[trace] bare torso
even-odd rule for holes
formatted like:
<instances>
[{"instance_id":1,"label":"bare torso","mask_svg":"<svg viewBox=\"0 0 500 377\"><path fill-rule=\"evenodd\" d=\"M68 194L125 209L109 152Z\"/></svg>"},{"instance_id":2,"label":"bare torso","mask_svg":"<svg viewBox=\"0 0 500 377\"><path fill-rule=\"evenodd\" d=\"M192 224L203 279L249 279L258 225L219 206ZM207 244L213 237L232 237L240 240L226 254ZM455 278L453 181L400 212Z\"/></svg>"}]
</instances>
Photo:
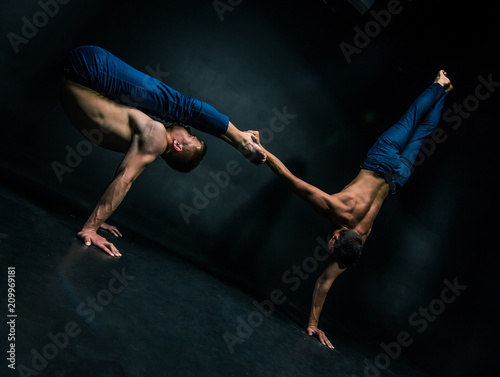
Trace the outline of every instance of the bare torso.
<instances>
[{"instance_id":1,"label":"bare torso","mask_svg":"<svg viewBox=\"0 0 500 377\"><path fill-rule=\"evenodd\" d=\"M64 78L61 87L61 100L64 108L73 125L87 137L91 134L93 140L98 141L98 145L107 149L123 153L127 153L134 135L140 135L141 142L147 144L147 148L155 151L159 155L164 151L167 145L165 128L162 123L158 122L139 110L116 103L93 90Z\"/></svg>"},{"instance_id":2,"label":"bare torso","mask_svg":"<svg viewBox=\"0 0 500 377\"><path fill-rule=\"evenodd\" d=\"M375 219L381 207L384 200L389 193L389 186L383 177L376 173L368 170L362 169L354 180L350 183L340 192L332 195L332 198L342 203L342 210L331 214L330 220L335 229L347 228L356 231L365 241L370 233Z\"/></svg>"}]
</instances>

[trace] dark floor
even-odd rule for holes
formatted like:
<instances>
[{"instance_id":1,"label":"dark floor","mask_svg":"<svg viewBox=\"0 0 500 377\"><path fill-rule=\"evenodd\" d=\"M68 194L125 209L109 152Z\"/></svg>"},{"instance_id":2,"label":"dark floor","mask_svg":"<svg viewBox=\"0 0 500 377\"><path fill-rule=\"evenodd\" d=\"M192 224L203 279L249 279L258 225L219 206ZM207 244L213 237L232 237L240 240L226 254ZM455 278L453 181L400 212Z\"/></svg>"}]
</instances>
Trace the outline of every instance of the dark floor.
<instances>
[{"instance_id":1,"label":"dark floor","mask_svg":"<svg viewBox=\"0 0 500 377\"><path fill-rule=\"evenodd\" d=\"M0 241L2 268L2 287L6 286L7 267L15 267L16 296L15 309L15 363L17 372L3 365L1 375L76 376L360 376L375 376L375 372L366 370L366 360L376 360L377 351L347 339L335 338L336 351L331 351L306 335L304 329L279 310L275 310L267 317L259 313L253 297L212 276L163 249L137 237L125 237L115 242L124 254L120 259L111 258L93 248L86 248L75 236L81 223L80 219L63 210L53 210L38 204L4 187L0 187L1 228ZM391 361L389 368L380 370L380 376L424 376L399 358ZM2 322L2 338L6 338L7 329ZM15 221L8 221L14 213Z\"/></svg>"}]
</instances>

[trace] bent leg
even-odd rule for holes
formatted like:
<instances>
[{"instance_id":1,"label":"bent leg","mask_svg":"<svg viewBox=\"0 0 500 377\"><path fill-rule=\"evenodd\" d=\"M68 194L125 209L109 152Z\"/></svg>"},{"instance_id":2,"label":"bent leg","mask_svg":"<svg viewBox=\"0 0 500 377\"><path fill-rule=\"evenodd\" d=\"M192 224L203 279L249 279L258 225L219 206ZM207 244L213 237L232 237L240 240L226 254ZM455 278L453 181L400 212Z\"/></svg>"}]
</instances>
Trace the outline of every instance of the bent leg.
<instances>
[{"instance_id":1,"label":"bent leg","mask_svg":"<svg viewBox=\"0 0 500 377\"><path fill-rule=\"evenodd\" d=\"M66 77L75 82L101 93L114 100L136 108L144 112L169 122L177 122L191 126L201 131L223 139L231 144L246 157L256 165L265 162L266 156L263 150L249 133L240 131L229 122L229 118L218 111L212 106L199 100L183 95L160 81L133 68L104 49L94 46L81 46L71 51L66 58L63 68Z\"/></svg>"},{"instance_id":2,"label":"bent leg","mask_svg":"<svg viewBox=\"0 0 500 377\"><path fill-rule=\"evenodd\" d=\"M226 132L229 122L229 118L222 114L209 104L182 94L160 81L135 69L102 48L94 46L82 46L72 50L68 55L63 66L64 72L69 79L105 95L114 100L136 108L146 113L157 117L169 122L179 122L193 127L199 130L218 137Z\"/></svg>"}]
</instances>

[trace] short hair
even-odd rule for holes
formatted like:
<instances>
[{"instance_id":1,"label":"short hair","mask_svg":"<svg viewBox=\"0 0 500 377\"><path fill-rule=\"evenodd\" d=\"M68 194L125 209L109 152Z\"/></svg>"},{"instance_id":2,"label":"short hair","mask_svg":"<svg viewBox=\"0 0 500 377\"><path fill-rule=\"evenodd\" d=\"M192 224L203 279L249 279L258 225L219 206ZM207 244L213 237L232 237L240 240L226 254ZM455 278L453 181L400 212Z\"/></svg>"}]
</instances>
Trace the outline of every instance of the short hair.
<instances>
[{"instance_id":1,"label":"short hair","mask_svg":"<svg viewBox=\"0 0 500 377\"><path fill-rule=\"evenodd\" d=\"M200 141L201 146L191 151L185 149L178 153L173 154L169 154L165 160L170 167L177 171L186 173L191 171L195 169L199 164L201 162L207 151L207 145L204 141Z\"/></svg>"},{"instance_id":2,"label":"short hair","mask_svg":"<svg viewBox=\"0 0 500 377\"><path fill-rule=\"evenodd\" d=\"M346 268L354 265L358 261L361 256L362 249L364 244L362 237L354 231L349 229L344 229L339 232L339 237L335 242L333 246L333 251L331 256L332 260L337 262L340 268Z\"/></svg>"}]
</instances>

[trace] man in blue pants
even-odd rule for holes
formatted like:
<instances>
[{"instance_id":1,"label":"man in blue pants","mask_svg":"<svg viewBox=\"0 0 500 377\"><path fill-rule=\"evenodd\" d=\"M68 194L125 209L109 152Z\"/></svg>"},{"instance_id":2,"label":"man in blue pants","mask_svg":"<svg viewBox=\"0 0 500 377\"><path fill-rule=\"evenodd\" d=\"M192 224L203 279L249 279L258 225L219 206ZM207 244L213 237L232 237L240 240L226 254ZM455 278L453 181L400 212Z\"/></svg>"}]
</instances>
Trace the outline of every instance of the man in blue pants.
<instances>
[{"instance_id":1,"label":"man in blue pants","mask_svg":"<svg viewBox=\"0 0 500 377\"><path fill-rule=\"evenodd\" d=\"M329 220L332 226L332 235L328 244L329 254L328 265L316 282L313 294L311 311L307 330L309 335L318 338L323 345L333 348L332 344L325 335L317 326L324 302L334 280L344 271L358 260L364 243L371 231L374 220L380 209L383 202L390 192L394 193L404 185L410 176L413 165L423 141L437 127L447 93L452 90L452 86L444 71L440 71L434 81L416 100L400 120L383 134L369 151L356 178L338 193L330 195L294 176L278 158L266 150L268 166L291 186L292 190L309 203L315 211Z\"/></svg>"},{"instance_id":2,"label":"man in blue pants","mask_svg":"<svg viewBox=\"0 0 500 377\"><path fill-rule=\"evenodd\" d=\"M159 157L176 170L183 172L191 171L199 164L206 151L206 145L194 136L187 125L220 138L232 145L255 164L262 164L266 158L263 148L257 144L254 133L239 131L227 117L208 104L180 93L158 80L134 69L104 49L94 46L81 46L70 51L63 63L63 80L60 92L62 104L68 116L76 128L91 141L109 150L120 152L125 155L117 170L113 180L99 201L96 207L78 235L87 246L94 245L112 256L121 256L115 246L96 233L99 228L107 230L116 236L122 236L118 230L105 222L122 201L134 181L149 164ZM155 120L151 115L173 124L167 126Z\"/></svg>"}]
</instances>

